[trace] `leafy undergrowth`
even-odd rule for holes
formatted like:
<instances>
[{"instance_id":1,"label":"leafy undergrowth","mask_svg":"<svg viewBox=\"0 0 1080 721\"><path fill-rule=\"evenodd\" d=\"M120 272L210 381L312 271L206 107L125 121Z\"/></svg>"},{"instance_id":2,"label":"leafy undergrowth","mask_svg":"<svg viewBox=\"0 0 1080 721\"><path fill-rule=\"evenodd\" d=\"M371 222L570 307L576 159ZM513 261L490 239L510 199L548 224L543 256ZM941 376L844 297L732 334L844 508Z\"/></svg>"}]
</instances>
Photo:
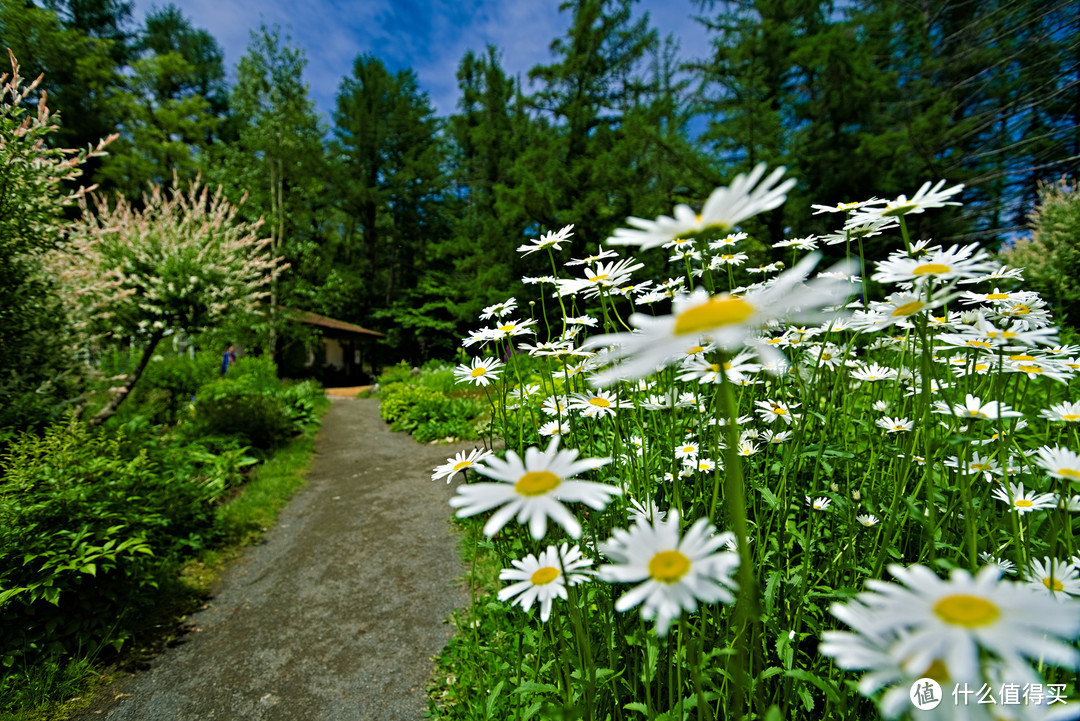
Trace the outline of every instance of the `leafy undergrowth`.
<instances>
[{"instance_id":1,"label":"leafy undergrowth","mask_svg":"<svg viewBox=\"0 0 1080 721\"><path fill-rule=\"evenodd\" d=\"M202 608L229 562L257 540L274 524L279 512L302 485L314 448L315 436L329 403L321 398L313 409L320 418L305 425L303 432L277 450L253 473L251 479L228 500L217 506L219 532L215 543L199 550L191 559L161 570L138 604L126 642L117 649L103 643L91 648L79 648L75 654L49 656L19 665L5 679L0 702L0 721L52 721L66 718L90 704L99 694L107 693L110 683L123 674L147 668L150 660L189 631L188 615Z\"/></svg>"}]
</instances>

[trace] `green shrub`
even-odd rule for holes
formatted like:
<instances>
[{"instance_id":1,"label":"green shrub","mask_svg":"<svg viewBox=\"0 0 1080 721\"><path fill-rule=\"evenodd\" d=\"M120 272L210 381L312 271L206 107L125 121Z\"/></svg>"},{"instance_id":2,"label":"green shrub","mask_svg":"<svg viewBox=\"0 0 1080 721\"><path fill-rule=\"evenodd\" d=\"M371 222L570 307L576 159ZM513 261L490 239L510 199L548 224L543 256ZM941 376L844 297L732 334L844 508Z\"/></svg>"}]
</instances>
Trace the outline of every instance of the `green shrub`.
<instances>
[{"instance_id":1,"label":"green shrub","mask_svg":"<svg viewBox=\"0 0 1080 721\"><path fill-rule=\"evenodd\" d=\"M436 408L448 399L446 395L438 390L418 385L409 385L401 383L396 383L387 386L380 391L380 414L384 421L395 424L404 418L406 414L420 406L424 408L424 413L437 414Z\"/></svg>"},{"instance_id":2,"label":"green shrub","mask_svg":"<svg viewBox=\"0 0 1080 721\"><path fill-rule=\"evenodd\" d=\"M1031 236L1019 240L1010 248L999 253L1002 261L1012 266L1024 268L1024 288L1038 292L1049 301L1055 313L1073 327L1080 327L1080 275L1075 270L1080 267L1080 187L1075 181L1070 183L1063 179L1056 184L1041 184L1039 188L1039 205L1029 218L1032 229Z\"/></svg>"},{"instance_id":3,"label":"green shrub","mask_svg":"<svg viewBox=\"0 0 1080 721\"><path fill-rule=\"evenodd\" d=\"M173 422L196 394L201 386L217 378L220 360L215 353L198 353L194 358L184 355L161 354L151 359L136 389L139 412L147 412L141 407L146 400L156 399L161 409L150 415L160 422Z\"/></svg>"},{"instance_id":4,"label":"green shrub","mask_svg":"<svg viewBox=\"0 0 1080 721\"><path fill-rule=\"evenodd\" d=\"M238 362L227 375L204 385L196 394L195 415L200 431L214 434L237 435L246 439L247 443L257 448L268 449L278 446L297 432L300 426L294 421L294 416L302 414L295 403L287 401L282 382L276 375L276 368L271 359L248 357Z\"/></svg>"},{"instance_id":5,"label":"green shrub","mask_svg":"<svg viewBox=\"0 0 1080 721\"><path fill-rule=\"evenodd\" d=\"M485 410L482 401L470 398L451 398L441 391L424 385L408 385L399 383L388 386L381 391L380 413L382 418L391 424L391 430L411 432L418 441L425 442L446 437L477 438L476 422Z\"/></svg>"},{"instance_id":6,"label":"green shrub","mask_svg":"<svg viewBox=\"0 0 1080 721\"><path fill-rule=\"evenodd\" d=\"M408 382L412 376L412 367L403 360L397 364L383 369L376 381L381 388L391 384Z\"/></svg>"},{"instance_id":7,"label":"green shrub","mask_svg":"<svg viewBox=\"0 0 1080 721\"><path fill-rule=\"evenodd\" d=\"M91 432L82 424L63 424L50 427L41 438L28 434L14 442L0 465L0 639L0 661L5 667L46 654L66 654L110 643L118 646L130 634L130 617L157 582L164 567L202 539L214 535L217 522L212 504L213 489L200 478L191 478L157 463L143 451L132 456L125 453L123 436L102 431Z\"/></svg>"}]
</instances>

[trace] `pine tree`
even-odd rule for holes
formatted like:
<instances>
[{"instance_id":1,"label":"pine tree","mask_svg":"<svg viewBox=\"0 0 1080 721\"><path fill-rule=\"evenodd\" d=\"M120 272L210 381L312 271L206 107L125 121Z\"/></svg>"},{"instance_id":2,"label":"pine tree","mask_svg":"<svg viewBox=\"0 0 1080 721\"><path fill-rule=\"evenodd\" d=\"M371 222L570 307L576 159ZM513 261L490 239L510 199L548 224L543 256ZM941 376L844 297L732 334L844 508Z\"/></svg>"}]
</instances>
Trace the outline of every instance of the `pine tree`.
<instances>
[{"instance_id":1,"label":"pine tree","mask_svg":"<svg viewBox=\"0 0 1080 721\"><path fill-rule=\"evenodd\" d=\"M422 349L429 342L422 332L428 318L412 311L425 305L425 298L439 292L421 282L431 247L449 234L440 200L449 192L443 168L445 152L438 122L426 94L422 92L411 69L391 74L376 57L362 56L356 60L352 77L345 78L339 91L335 121L333 193L345 218L345 229L339 253L341 278L336 281L346 285L346 292L340 294L343 306L337 316L349 320L385 319L390 326L390 344ZM439 326L438 334L445 333L447 319L432 317L431 322ZM403 322L407 311L414 323Z\"/></svg>"},{"instance_id":2,"label":"pine tree","mask_svg":"<svg viewBox=\"0 0 1080 721\"><path fill-rule=\"evenodd\" d=\"M146 24L137 44L139 55L131 64L125 91L114 98L121 115L121 138L114 146L98 175L105 189L114 189L129 197L139 197L152 184L168 184L175 173L181 179L194 179L199 169L197 154L213 143L225 104L223 55L215 40L206 31L195 29L174 5L147 14Z\"/></svg>"}]
</instances>

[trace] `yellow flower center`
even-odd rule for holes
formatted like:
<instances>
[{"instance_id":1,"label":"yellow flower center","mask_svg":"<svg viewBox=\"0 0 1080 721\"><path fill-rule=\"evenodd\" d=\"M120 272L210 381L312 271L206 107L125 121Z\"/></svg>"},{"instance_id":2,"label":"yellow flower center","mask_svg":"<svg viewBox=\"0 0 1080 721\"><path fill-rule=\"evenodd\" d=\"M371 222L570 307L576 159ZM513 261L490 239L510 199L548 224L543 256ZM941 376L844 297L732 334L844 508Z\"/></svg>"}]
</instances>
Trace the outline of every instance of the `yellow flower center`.
<instances>
[{"instance_id":1,"label":"yellow flower center","mask_svg":"<svg viewBox=\"0 0 1080 721\"><path fill-rule=\"evenodd\" d=\"M601 397L594 397L589 399L589 403L592 405L603 408L607 408L611 406L611 402Z\"/></svg>"},{"instance_id":2,"label":"yellow flower center","mask_svg":"<svg viewBox=\"0 0 1080 721\"><path fill-rule=\"evenodd\" d=\"M917 276L926 275L935 275L944 274L950 272L950 267L946 265L938 263L930 263L918 266L912 270L912 274Z\"/></svg>"},{"instance_id":3,"label":"yellow flower center","mask_svg":"<svg viewBox=\"0 0 1080 721\"><path fill-rule=\"evenodd\" d=\"M540 568L531 575L530 579L533 585L545 585L550 583L560 576L560 571L557 567L548 566Z\"/></svg>"},{"instance_id":4,"label":"yellow flower center","mask_svg":"<svg viewBox=\"0 0 1080 721\"><path fill-rule=\"evenodd\" d=\"M984 598L967 594L954 594L940 599L933 607L934 613L942 620L949 624L962 626L968 628L974 628L990 624L997 620L1000 615L1000 611L996 605Z\"/></svg>"},{"instance_id":5,"label":"yellow flower center","mask_svg":"<svg viewBox=\"0 0 1080 721\"><path fill-rule=\"evenodd\" d=\"M1021 365L1017 368L1022 371L1028 373L1041 373L1044 371L1041 367L1034 365Z\"/></svg>"},{"instance_id":6,"label":"yellow flower center","mask_svg":"<svg viewBox=\"0 0 1080 721\"><path fill-rule=\"evenodd\" d=\"M1011 308L1011 313L1017 315L1024 315L1030 313L1030 309L1027 305L1023 304L1017 304Z\"/></svg>"},{"instance_id":7,"label":"yellow flower center","mask_svg":"<svg viewBox=\"0 0 1080 721\"><path fill-rule=\"evenodd\" d=\"M946 665L940 660L936 658L920 675L920 677L930 678L940 682L948 681L950 679Z\"/></svg>"},{"instance_id":8,"label":"yellow flower center","mask_svg":"<svg viewBox=\"0 0 1080 721\"><path fill-rule=\"evenodd\" d=\"M1067 468L1062 468L1058 470L1059 474L1073 479L1080 482L1080 471L1075 469Z\"/></svg>"},{"instance_id":9,"label":"yellow flower center","mask_svg":"<svg viewBox=\"0 0 1080 721\"><path fill-rule=\"evenodd\" d=\"M913 203L912 203L906 201L902 203L898 203L895 205L887 206L887 210L882 213L883 216L898 216L905 215L916 207Z\"/></svg>"},{"instance_id":10,"label":"yellow flower center","mask_svg":"<svg viewBox=\"0 0 1080 721\"><path fill-rule=\"evenodd\" d=\"M704 351L704 347L698 345L688 348L685 352L686 355L693 355Z\"/></svg>"},{"instance_id":11,"label":"yellow flower center","mask_svg":"<svg viewBox=\"0 0 1080 721\"><path fill-rule=\"evenodd\" d=\"M984 364L976 364L973 369L976 371L985 371L989 369L988 365Z\"/></svg>"},{"instance_id":12,"label":"yellow flower center","mask_svg":"<svg viewBox=\"0 0 1080 721\"><path fill-rule=\"evenodd\" d=\"M1008 293L991 293L986 296L986 300L1004 300L1010 297Z\"/></svg>"},{"instance_id":13,"label":"yellow flower center","mask_svg":"<svg viewBox=\"0 0 1080 721\"><path fill-rule=\"evenodd\" d=\"M712 371L718 373L721 369L719 364L713 363L709 365Z\"/></svg>"},{"instance_id":14,"label":"yellow flower center","mask_svg":"<svg viewBox=\"0 0 1080 721\"><path fill-rule=\"evenodd\" d=\"M892 314L893 317L901 317L908 316L917 312L925 306L925 303L918 301L911 301L897 307Z\"/></svg>"},{"instance_id":15,"label":"yellow flower center","mask_svg":"<svg viewBox=\"0 0 1080 721\"><path fill-rule=\"evenodd\" d=\"M720 256L721 259L726 260L731 260L735 257L734 256L733 254L724 254Z\"/></svg>"},{"instance_id":16,"label":"yellow flower center","mask_svg":"<svg viewBox=\"0 0 1080 721\"><path fill-rule=\"evenodd\" d=\"M485 366L479 366L471 370L470 376L474 378L480 377L486 374L487 370Z\"/></svg>"},{"instance_id":17,"label":"yellow flower center","mask_svg":"<svg viewBox=\"0 0 1080 721\"><path fill-rule=\"evenodd\" d=\"M822 353L820 357L821 360L830 360L833 358L832 354L828 353Z\"/></svg>"},{"instance_id":18,"label":"yellow flower center","mask_svg":"<svg viewBox=\"0 0 1080 721\"><path fill-rule=\"evenodd\" d=\"M519 478L515 485L515 490L520 494L526 496L538 496L543 495L558 487L563 480L550 471L529 471Z\"/></svg>"},{"instance_id":19,"label":"yellow flower center","mask_svg":"<svg viewBox=\"0 0 1080 721\"><path fill-rule=\"evenodd\" d=\"M988 418L987 414L979 410L968 409L967 412L968 416L973 417Z\"/></svg>"},{"instance_id":20,"label":"yellow flower center","mask_svg":"<svg viewBox=\"0 0 1080 721\"><path fill-rule=\"evenodd\" d=\"M1035 359L1032 355L1020 354L1018 355L1009 356L1009 360L1014 361L1034 361Z\"/></svg>"},{"instance_id":21,"label":"yellow flower center","mask_svg":"<svg viewBox=\"0 0 1080 721\"><path fill-rule=\"evenodd\" d=\"M455 472L459 471L472 465L472 461L462 461L456 464L453 468Z\"/></svg>"},{"instance_id":22,"label":"yellow flower center","mask_svg":"<svg viewBox=\"0 0 1080 721\"><path fill-rule=\"evenodd\" d=\"M773 406L772 411L775 414L781 416L787 415L787 411L783 408L777 406Z\"/></svg>"},{"instance_id":23,"label":"yellow flower center","mask_svg":"<svg viewBox=\"0 0 1080 721\"><path fill-rule=\"evenodd\" d=\"M1026 499L1021 498L1014 502L1014 506L1018 507L1029 508L1033 506L1033 501Z\"/></svg>"},{"instance_id":24,"label":"yellow flower center","mask_svg":"<svg viewBox=\"0 0 1080 721\"><path fill-rule=\"evenodd\" d=\"M975 463L970 465L972 469L987 471L991 469L991 465L987 463Z\"/></svg>"},{"instance_id":25,"label":"yellow flower center","mask_svg":"<svg viewBox=\"0 0 1080 721\"><path fill-rule=\"evenodd\" d=\"M1080 415L1076 414L1066 414L1062 416L1063 420L1070 422L1076 421L1080 420Z\"/></svg>"},{"instance_id":26,"label":"yellow flower center","mask_svg":"<svg viewBox=\"0 0 1080 721\"><path fill-rule=\"evenodd\" d=\"M966 344L973 347L987 348L991 347L989 342L983 341L974 341L968 340Z\"/></svg>"},{"instance_id":27,"label":"yellow flower center","mask_svg":"<svg viewBox=\"0 0 1080 721\"><path fill-rule=\"evenodd\" d=\"M609 274L600 274L593 277L589 279L593 282L599 282L605 280L609 277Z\"/></svg>"},{"instance_id":28,"label":"yellow flower center","mask_svg":"<svg viewBox=\"0 0 1080 721\"><path fill-rule=\"evenodd\" d=\"M674 330L675 334L680 335L705 332L714 328L742 323L752 317L755 311L754 307L744 299L725 294L720 296L711 297L705 302L688 309L679 315L676 320Z\"/></svg>"},{"instance_id":29,"label":"yellow flower center","mask_svg":"<svg viewBox=\"0 0 1080 721\"><path fill-rule=\"evenodd\" d=\"M499 330L503 332L510 332L516 328L516 324L507 324L498 327L498 331Z\"/></svg>"},{"instance_id":30,"label":"yellow flower center","mask_svg":"<svg viewBox=\"0 0 1080 721\"><path fill-rule=\"evenodd\" d=\"M1047 577L1042 580L1043 585L1049 590L1056 592L1060 592L1064 590L1064 586L1060 579Z\"/></svg>"},{"instance_id":31,"label":"yellow flower center","mask_svg":"<svg viewBox=\"0 0 1080 721\"><path fill-rule=\"evenodd\" d=\"M690 570L690 560L683 554L676 550L658 552L649 563L648 569L651 577L662 583L672 584L680 580Z\"/></svg>"}]
</instances>

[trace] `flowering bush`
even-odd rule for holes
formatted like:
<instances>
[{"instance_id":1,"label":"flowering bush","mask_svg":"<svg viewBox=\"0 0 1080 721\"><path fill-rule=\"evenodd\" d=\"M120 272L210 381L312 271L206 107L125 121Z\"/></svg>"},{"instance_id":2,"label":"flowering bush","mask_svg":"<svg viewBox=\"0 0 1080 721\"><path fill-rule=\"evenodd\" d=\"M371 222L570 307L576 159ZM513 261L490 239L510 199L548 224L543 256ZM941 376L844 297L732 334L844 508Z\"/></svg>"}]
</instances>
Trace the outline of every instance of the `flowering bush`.
<instances>
[{"instance_id":1,"label":"flowering bush","mask_svg":"<svg viewBox=\"0 0 1080 721\"><path fill-rule=\"evenodd\" d=\"M521 253L547 252L556 275L528 280L556 299L563 313L552 323L516 315L516 298L484 310L489 324L463 341L477 355L455 371L460 383L482 387L500 400L494 420L506 454L451 458L432 479L464 479L451 503L460 518L479 518L474 553L488 555L511 585L481 595L460 621L460 635L443 657L448 680L437 689L439 716L459 718L559 715L588 718L869 718L914 712L916 681L939 681L947 696L935 718L1050 718L1058 701L1075 692L1069 673L1080 667L1080 567L1073 514L1080 509L1076 382L1080 347L1060 345L1043 299L1019 286L1022 270L996 266L977 245L945 247L909 237L905 217L956 203L962 187L924 184L914 195L816 208L842 217L835 233L780 242L790 259L747 269L737 223L782 203L791 182L760 167L712 195L700 214L683 205L654 221L634 218L605 243L667 249L675 270L666 280L632 277L642 264L607 247L558 271L554 256L570 227L521 246ZM871 271L886 297L868 298L857 273L859 238L892 233L897 248ZM983 689L1026 688L1023 705L965 705L959 690ZM534 358L535 377L498 362L522 350ZM843 260L819 271L822 246Z\"/></svg>"},{"instance_id":2,"label":"flowering bush","mask_svg":"<svg viewBox=\"0 0 1080 721\"><path fill-rule=\"evenodd\" d=\"M193 182L185 192L176 181L168 192L155 186L139 208L121 197L113 206L105 199L97 197L92 211L84 201L82 218L73 226L67 249L49 255L50 269L60 281L65 295L89 342L136 337L146 342L143 357L126 382L95 419L108 418L137 381L166 330L181 330L194 335L229 315L253 311L259 301L266 296L269 283L284 267L281 258L273 258L265 251L271 239L258 237L259 223L237 222L238 208L227 201L221 188L212 196L207 188Z\"/></svg>"},{"instance_id":3,"label":"flowering bush","mask_svg":"<svg viewBox=\"0 0 1080 721\"><path fill-rule=\"evenodd\" d=\"M48 419L58 400L66 400L76 393L77 380L70 354L71 335L48 274L41 271L42 255L62 244L61 219L65 208L80 199L87 188L71 189L71 184L81 176L81 166L88 157L103 154L110 137L94 148L77 150L49 147L49 136L59 129L42 95L35 112L28 112L26 102L41 79L25 85L15 57L11 56L11 72L0 76L0 278L0 390L0 426L36 424Z\"/></svg>"}]
</instances>

